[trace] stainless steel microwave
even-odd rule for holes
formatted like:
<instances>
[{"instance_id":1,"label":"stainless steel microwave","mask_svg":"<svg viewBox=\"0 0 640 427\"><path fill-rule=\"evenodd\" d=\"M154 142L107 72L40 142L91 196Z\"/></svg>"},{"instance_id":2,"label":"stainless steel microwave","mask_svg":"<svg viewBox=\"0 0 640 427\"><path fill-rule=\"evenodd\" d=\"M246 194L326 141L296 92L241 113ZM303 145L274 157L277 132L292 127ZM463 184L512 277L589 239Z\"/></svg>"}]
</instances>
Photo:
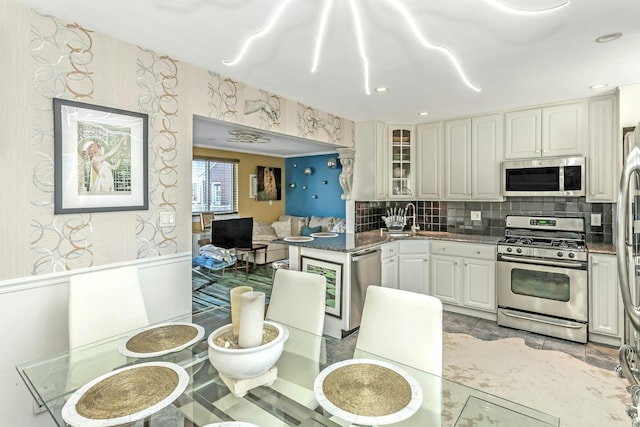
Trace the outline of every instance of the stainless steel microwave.
<instances>
[{"instance_id":1,"label":"stainless steel microwave","mask_svg":"<svg viewBox=\"0 0 640 427\"><path fill-rule=\"evenodd\" d=\"M585 157L563 157L561 158L547 158L506 161L502 161L503 196L585 196Z\"/></svg>"}]
</instances>

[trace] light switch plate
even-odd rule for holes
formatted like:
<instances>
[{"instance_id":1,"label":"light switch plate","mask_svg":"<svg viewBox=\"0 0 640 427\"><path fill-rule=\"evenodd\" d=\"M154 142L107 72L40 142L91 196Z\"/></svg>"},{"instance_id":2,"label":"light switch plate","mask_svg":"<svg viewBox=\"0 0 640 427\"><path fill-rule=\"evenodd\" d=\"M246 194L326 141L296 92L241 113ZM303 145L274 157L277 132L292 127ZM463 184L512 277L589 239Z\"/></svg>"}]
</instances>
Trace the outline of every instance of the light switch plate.
<instances>
[{"instance_id":1,"label":"light switch plate","mask_svg":"<svg viewBox=\"0 0 640 427\"><path fill-rule=\"evenodd\" d=\"M160 212L160 226L163 227L169 227L174 226L175 222L175 214L172 212Z\"/></svg>"},{"instance_id":2,"label":"light switch plate","mask_svg":"<svg viewBox=\"0 0 640 427\"><path fill-rule=\"evenodd\" d=\"M471 220L475 220L480 221L481 219L481 211L471 211Z\"/></svg>"},{"instance_id":3,"label":"light switch plate","mask_svg":"<svg viewBox=\"0 0 640 427\"><path fill-rule=\"evenodd\" d=\"M593 214L592 212L591 217L591 226L600 226L602 225L601 220L601 214Z\"/></svg>"}]
</instances>

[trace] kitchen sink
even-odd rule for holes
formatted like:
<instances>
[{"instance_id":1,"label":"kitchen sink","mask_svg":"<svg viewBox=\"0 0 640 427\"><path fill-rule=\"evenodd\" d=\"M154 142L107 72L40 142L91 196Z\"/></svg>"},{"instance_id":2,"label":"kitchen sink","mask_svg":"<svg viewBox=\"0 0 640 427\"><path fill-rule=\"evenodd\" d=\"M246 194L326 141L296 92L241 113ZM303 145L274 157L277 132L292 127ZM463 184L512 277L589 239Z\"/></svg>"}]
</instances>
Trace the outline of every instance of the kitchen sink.
<instances>
[{"instance_id":1,"label":"kitchen sink","mask_svg":"<svg viewBox=\"0 0 640 427\"><path fill-rule=\"evenodd\" d=\"M396 232L392 232L387 234L389 235L387 236L392 237L406 237L410 236L410 233L402 233Z\"/></svg>"}]
</instances>

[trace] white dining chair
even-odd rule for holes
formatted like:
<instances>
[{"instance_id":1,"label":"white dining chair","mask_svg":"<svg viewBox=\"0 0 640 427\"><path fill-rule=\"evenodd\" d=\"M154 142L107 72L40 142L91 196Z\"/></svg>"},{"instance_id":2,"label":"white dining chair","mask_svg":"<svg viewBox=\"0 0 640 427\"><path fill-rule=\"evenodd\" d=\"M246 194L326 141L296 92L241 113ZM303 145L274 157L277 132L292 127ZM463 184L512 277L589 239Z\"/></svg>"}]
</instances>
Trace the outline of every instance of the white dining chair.
<instances>
[{"instance_id":1,"label":"white dining chair","mask_svg":"<svg viewBox=\"0 0 640 427\"><path fill-rule=\"evenodd\" d=\"M273 285L266 317L269 320L288 325L289 337L285 345L285 350L278 362L278 378L271 387L285 396L294 397L310 409L315 409L318 405L313 392L313 383L320 370L320 364L322 348L322 335L324 326L326 295L326 278L322 275L294 270L278 269L274 275Z\"/></svg>"},{"instance_id":2,"label":"white dining chair","mask_svg":"<svg viewBox=\"0 0 640 427\"><path fill-rule=\"evenodd\" d=\"M69 346L73 348L150 325L142 293L138 270L135 266L122 267L77 274L70 277L69 282L69 310L68 314Z\"/></svg>"},{"instance_id":3,"label":"white dining chair","mask_svg":"<svg viewBox=\"0 0 640 427\"><path fill-rule=\"evenodd\" d=\"M68 316L68 325L71 368L67 377L67 387L72 390L103 374L104 366L118 366L127 362L126 357L116 352L102 352L99 346L93 352L81 351L74 351L75 348L129 332L150 325L141 289L137 266L127 266L72 275L69 279Z\"/></svg>"},{"instance_id":4,"label":"white dining chair","mask_svg":"<svg viewBox=\"0 0 640 427\"><path fill-rule=\"evenodd\" d=\"M443 323L443 310L441 301L435 297L403 290L378 286L368 286L355 349L370 353L440 376L442 372Z\"/></svg>"},{"instance_id":5,"label":"white dining chair","mask_svg":"<svg viewBox=\"0 0 640 427\"><path fill-rule=\"evenodd\" d=\"M326 295L326 278L322 275L294 270L278 269L274 275L273 284L266 316L267 319L293 326L316 335L323 335Z\"/></svg>"}]
</instances>

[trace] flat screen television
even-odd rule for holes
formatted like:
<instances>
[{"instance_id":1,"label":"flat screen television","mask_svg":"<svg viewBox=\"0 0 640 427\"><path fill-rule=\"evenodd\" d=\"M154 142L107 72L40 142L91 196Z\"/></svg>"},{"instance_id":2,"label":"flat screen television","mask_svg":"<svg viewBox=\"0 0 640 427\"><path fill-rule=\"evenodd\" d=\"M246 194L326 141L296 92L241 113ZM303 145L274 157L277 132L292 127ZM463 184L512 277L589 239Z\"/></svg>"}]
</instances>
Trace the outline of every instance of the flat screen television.
<instances>
[{"instance_id":1,"label":"flat screen television","mask_svg":"<svg viewBox=\"0 0 640 427\"><path fill-rule=\"evenodd\" d=\"M219 220L212 221L211 232L211 244L215 246L228 249L233 248L252 248L253 217L247 218L239 218Z\"/></svg>"}]
</instances>

